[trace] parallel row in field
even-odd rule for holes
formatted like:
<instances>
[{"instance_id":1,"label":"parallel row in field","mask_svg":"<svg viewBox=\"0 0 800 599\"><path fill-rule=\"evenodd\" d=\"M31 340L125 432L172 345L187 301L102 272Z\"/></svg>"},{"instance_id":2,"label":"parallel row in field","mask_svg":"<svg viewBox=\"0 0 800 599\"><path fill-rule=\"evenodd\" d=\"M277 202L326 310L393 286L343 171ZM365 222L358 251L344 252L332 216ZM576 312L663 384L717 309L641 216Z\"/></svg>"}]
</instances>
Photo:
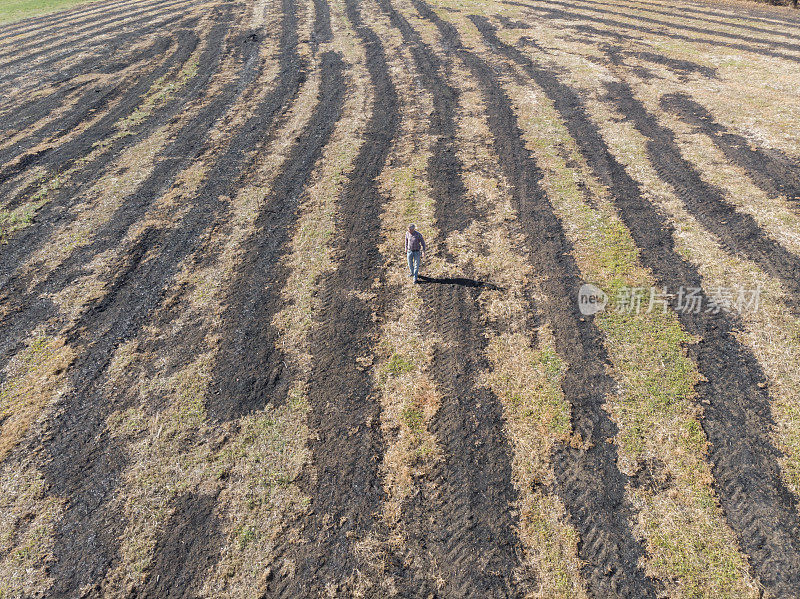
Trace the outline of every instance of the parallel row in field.
<instances>
[{"instance_id":1,"label":"parallel row in field","mask_svg":"<svg viewBox=\"0 0 800 599\"><path fill-rule=\"evenodd\" d=\"M236 2L156 2L94 3L85 10L23 21L0 32L3 140L0 144L0 320L0 446L5 514L0 525L0 589L9 596L249 596L255 588L266 596L625 596L789 597L800 584L798 392L800 237L797 108L791 100L800 78L795 16L791 12L684 4L674 9L641 0L450 2L421 0ZM761 311L745 314L662 310L583 317L578 311L577 289L589 279L613 293L623 287L697 287L704 302L721 286L762 286ZM432 246L425 285L408 286L398 245L408 221L418 221Z\"/></svg>"}]
</instances>

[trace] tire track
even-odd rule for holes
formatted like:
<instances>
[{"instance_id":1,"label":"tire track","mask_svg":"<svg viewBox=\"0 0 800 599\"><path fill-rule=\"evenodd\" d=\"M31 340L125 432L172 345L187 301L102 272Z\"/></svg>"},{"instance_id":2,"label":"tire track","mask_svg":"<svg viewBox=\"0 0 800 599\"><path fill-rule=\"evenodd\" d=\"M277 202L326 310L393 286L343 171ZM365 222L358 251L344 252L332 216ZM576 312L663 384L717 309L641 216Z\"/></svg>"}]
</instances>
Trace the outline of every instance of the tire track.
<instances>
[{"instance_id":1,"label":"tire track","mask_svg":"<svg viewBox=\"0 0 800 599\"><path fill-rule=\"evenodd\" d=\"M25 97L21 97L23 104L9 104L0 117L0 130L7 134L20 133L33 126L62 106L72 101L75 107L92 101L92 94L86 94L76 99L72 97L74 92L92 86L92 81L69 82L76 76L89 74L110 75L135 67L159 54L158 48L163 42L163 38L158 38L147 47L136 51L124 59L115 56L100 60L93 58L82 61L60 76L56 89L42 98L27 102ZM2 149L3 154L0 158L0 164L8 163L18 155L17 144ZM46 123L33 131L29 136L41 135L40 131L51 123ZM28 140L24 137L18 144ZM40 81L40 85L48 83ZM100 93L94 90L94 94Z\"/></svg>"},{"instance_id":2,"label":"tire track","mask_svg":"<svg viewBox=\"0 0 800 599\"><path fill-rule=\"evenodd\" d=\"M36 78L29 77L26 81L5 87L9 93L3 102L2 128L9 130L7 119L16 111L24 111L36 106L45 101L41 99L30 102L30 93L39 89L44 85L73 87L77 85L89 85L91 81L81 81L76 84L70 80L79 77L84 80L87 75L98 74L108 75L126 70L140 60L144 60L141 51L136 49L144 41L158 37L163 32L160 21L139 28L121 33L100 48L100 52L94 55L88 56L47 74L38 73ZM56 89L53 94L63 93L62 89ZM185 20L194 18L190 16ZM76 48L78 55L80 50Z\"/></svg>"},{"instance_id":3,"label":"tire track","mask_svg":"<svg viewBox=\"0 0 800 599\"><path fill-rule=\"evenodd\" d=\"M224 539L221 529L221 523L214 512L217 502L217 496L197 493L187 493L172 500L172 514L156 543L153 563L149 569L142 590L132 592L132 597L167 599L193 599L199 596L205 578L212 570L218 560Z\"/></svg>"},{"instance_id":4,"label":"tire track","mask_svg":"<svg viewBox=\"0 0 800 599\"><path fill-rule=\"evenodd\" d=\"M125 341L136 338L163 300L165 291L184 261L196 251L206 232L228 212L228 202L224 199L235 192L252 165L255 150L260 147L275 120L295 95L288 82L283 81L254 108L253 113L233 137L228 147L216 161L203 185L173 228L165 229L150 226L119 260L104 296L90 305L67 334L67 342L82 351L68 372L73 387L62 399L45 435L45 452L49 458L42 469L51 493L67 499L65 511L54 532L54 559L49 572L55 582L49 596L70 597L87 584L98 585L117 556L119 536L124 532L124 522L114 506L114 493L126 464L123 447L104 439L106 418L112 411L125 406L125 395L107 395L107 368L116 348ZM259 58L260 38L254 33L241 35L243 65L239 80L232 84L235 92L229 99L232 105L257 79L263 66ZM285 14L295 14L292 0L283 0Z\"/></svg>"},{"instance_id":5,"label":"tire track","mask_svg":"<svg viewBox=\"0 0 800 599\"><path fill-rule=\"evenodd\" d=\"M0 270L3 293L0 302L8 309L0 323L8 334L0 342L0 371L21 347L34 327L57 316L59 311L49 298L64 289L80 276L94 257L119 245L131 227L174 181L175 177L203 152L207 135L255 76L256 45L248 42L246 36L239 36L233 47L243 45L249 48L244 55L245 64L237 79L229 84L204 107L195 118L179 130L172 141L164 150L152 173L95 233L93 243L74 249L63 262L40 283L33 285L29 282L30 273L15 274L16 267L25 263L28 256L44 244L58 225L71 223L79 216L63 204L75 199L84 180L94 182L102 169L112 159L112 154L107 154L88 164L76 187L67 187L41 210L40 221L14 240L14 244L5 245ZM180 98L151 125L153 129L170 118L188 102L201 98L211 77L217 70L223 48L222 44L231 22L232 14L227 10L223 21L213 27L207 45L198 62L205 72L194 81L181 102ZM137 136L127 136L124 144L135 143Z\"/></svg>"},{"instance_id":6,"label":"tire track","mask_svg":"<svg viewBox=\"0 0 800 599\"><path fill-rule=\"evenodd\" d=\"M24 297L29 284L25 282L20 283L15 277L16 269L26 264L27 258L47 240L49 235L61 225L70 224L78 215L69 211L72 205L80 196L81 192L94 183L118 154L151 134L171 119L181 110L202 97L211 78L218 70L224 41L231 23L232 15L230 11L223 11L218 16L220 21L212 26L206 41L205 47L198 60L198 74L167 104L161 107L131 131L134 135L124 136L114 140L104 152L84 164L75 172L73 177L57 191L52 199L37 212L37 219L32 225L15 236L12 243L0 248L4 267L0 266L0 285L5 292L0 299L6 300L13 295ZM162 159L155 168L167 183L183 162L175 160L187 152L177 144L187 142L192 150L199 153L199 145L203 135L203 123L210 128L235 92L236 85L229 85L227 89L200 111L199 118L204 119L202 123L192 122L175 134L173 141L161 154ZM137 108L135 99L129 106L116 107L121 111L120 119ZM73 163L82 157L79 152L64 158ZM141 195L147 192L147 185L137 190ZM118 230L120 221L118 212L114 225ZM105 227L96 237L109 232ZM94 141L90 139L83 144L84 148ZM114 244L121 239L114 238Z\"/></svg>"},{"instance_id":7,"label":"tire track","mask_svg":"<svg viewBox=\"0 0 800 599\"><path fill-rule=\"evenodd\" d=\"M800 202L800 165L778 150L765 148L756 148L752 142L737 134L729 132L725 127L715 121L712 115L700 104L684 93L676 93L662 96L661 107L676 114L685 122L710 138L729 160L744 170L756 186L773 198L785 197L791 202Z\"/></svg>"},{"instance_id":8,"label":"tire track","mask_svg":"<svg viewBox=\"0 0 800 599\"><path fill-rule=\"evenodd\" d=\"M707 381L697 386L698 400L704 407L702 426L711 445L709 455L717 493L731 528L736 532L755 572L772 596L790 598L800 587L800 549L796 500L782 482L777 450L772 444L768 433L774 425L770 411L770 401L763 372L755 357L732 333L743 327L737 318L725 312L692 314L674 310L686 331L701 338L699 343L687 349ZM652 205L642 197L640 188L609 150L578 94L548 70L538 65L514 47L500 41L486 23L481 29L494 49L519 65L550 99L595 176L608 188L620 216L636 243L642 264L652 271L658 286L685 285L702 289L703 280L697 269L678 254L674 246L673 229Z\"/></svg>"},{"instance_id":9,"label":"tire track","mask_svg":"<svg viewBox=\"0 0 800 599\"><path fill-rule=\"evenodd\" d=\"M455 285L429 285L424 292L424 310L431 315L431 332L442 336L445 342L437 348L432 371L442 402L431 428L443 450L444 460L434 466L429 480L422 484L417 495L404 506L403 517L409 555L401 561L413 564L411 572L401 570L401 592L428 596L429 592L444 597L513 597L525 595L520 579L524 551L516 534L517 520L509 513L518 496L511 481L511 449L505 436L502 406L492 391L478 386L475 374L488 370L484 327L475 308L481 289ZM455 119L460 94L443 78L444 65L388 0L379 0L379 5L400 32L411 53L424 86L434 98L430 133L436 140L426 169L435 202L435 217L442 239L467 227L482 215L468 198L462 177L463 167L455 148L457 133Z\"/></svg>"},{"instance_id":10,"label":"tire track","mask_svg":"<svg viewBox=\"0 0 800 599\"><path fill-rule=\"evenodd\" d=\"M717 237L730 253L755 263L768 275L778 279L788 297L786 302L794 311L800 306L800 257L789 251L778 242L770 238L750 215L739 211L726 200L723 191L704 181L690 163L683 158L671 130L659 124L657 120L634 95L629 85L622 81L604 83L609 99L623 116L646 138L649 158L660 178L671 186L686 208L708 231Z\"/></svg>"},{"instance_id":11,"label":"tire track","mask_svg":"<svg viewBox=\"0 0 800 599\"><path fill-rule=\"evenodd\" d=\"M437 388L443 400L430 429L444 449L443 460L432 467L430 480L421 483L416 494L404 507L410 562L425 574L422 581L416 571L399 588L409 596L431 596L457 598L524 597L535 588L531 573L523 568L523 549L515 532L519 522L510 514L518 495L511 482L512 452L505 434L502 407L498 399L489 389L478 387L475 376L489 368L483 327L476 312L480 291L477 287L431 284L426 287L425 309L431 313L430 333L444 336L446 343L436 348L433 359Z\"/></svg>"},{"instance_id":12,"label":"tire track","mask_svg":"<svg viewBox=\"0 0 800 599\"><path fill-rule=\"evenodd\" d=\"M170 48L169 38L163 35L156 36L154 28L138 32L138 37L152 36L150 44L146 47L121 58L118 53L107 55L103 57L88 57L58 74L56 85L78 86L84 88L93 88L93 94L86 91L73 108L73 112L77 112L82 105L96 104L119 86L118 82L103 83L103 77L96 77L100 82L90 80L72 83L72 79L89 75L111 75L130 70L140 62L152 61ZM31 118L42 118L59 106L59 95L64 96L64 88L58 88L40 100L28 103L25 95L21 94L16 103L9 103L3 114L2 130L6 132L20 131L36 121ZM73 128L80 124L81 120L75 121L66 120L59 126L58 121L48 122L36 130L28 133L28 137L20 141L35 140L31 146L44 140L47 136L62 131L56 127ZM4 165L16 156L11 153L13 146L5 148L2 161ZM134 32L128 32L123 39L124 43L128 44L134 41ZM117 96L108 96L109 103Z\"/></svg>"},{"instance_id":13,"label":"tire track","mask_svg":"<svg viewBox=\"0 0 800 599\"><path fill-rule=\"evenodd\" d=\"M273 183L269 199L256 219L253 232L243 244L243 259L230 286L222 319L220 348L213 376L212 392L207 396L206 405L209 416L216 421L232 420L269 405L282 405L293 378L286 371L285 359L278 343L279 332L272 324L273 318L282 307L281 292L289 271L282 260L288 249L286 241L299 215L297 208L311 173L340 118L344 102L345 87L343 83L344 65L338 55L327 51L321 58L322 81L317 105L282 170ZM294 55L294 64L300 63L300 59Z\"/></svg>"},{"instance_id":14,"label":"tire track","mask_svg":"<svg viewBox=\"0 0 800 599\"><path fill-rule=\"evenodd\" d=\"M316 52L316 48L321 44L331 41L333 37L332 33L330 13L330 7L326 0L314 0L315 14L315 25L312 34L312 46Z\"/></svg>"},{"instance_id":15,"label":"tire track","mask_svg":"<svg viewBox=\"0 0 800 599\"><path fill-rule=\"evenodd\" d=\"M247 344L252 347L262 378L271 368L263 366L263 358L278 357L275 361L284 363L277 347L271 321L280 306L280 286L271 284L286 277L280 260L284 252L284 238L297 217L296 209L309 177L341 117L346 89L343 80L345 66L337 52L324 52L319 63L321 78L317 105L296 141L284 167L273 183L269 199L255 222L255 231L244 244L245 264L240 267L229 292L229 304L223 316L223 331L238 327L235 317L246 320L245 328L260 339L260 343L252 343L245 337ZM206 405L212 420L232 419L258 407L249 404L237 405L241 398L222 394L221 386L228 392L232 380L237 380L231 360L242 361L229 350L238 336L234 333L223 340L213 378L215 382L222 378L223 385L211 383L209 391L216 397L206 396ZM171 556L189 546L191 552L199 552L206 562L217 562L219 555L209 558L209 552L197 536L185 541L186 517L178 518L177 514L167 526L170 541L157 555L156 561L148 576L148 588L155 588L153 581L174 579ZM284 19L281 44L281 65L295 68L281 72L280 78L295 82L286 86L291 89L305 81L307 64L298 55L297 21L293 4L284 3ZM216 530L218 526L212 520L213 505L201 515L188 515L193 519L192 526ZM328 12L317 6L314 29L323 34L330 33ZM187 584L177 590L171 584L167 596L184 596L202 573L191 570ZM265 392L273 381L270 376L266 385L260 384L259 389ZM274 388L268 392L276 403ZM180 544L174 541L176 536L180 538Z\"/></svg>"},{"instance_id":16,"label":"tire track","mask_svg":"<svg viewBox=\"0 0 800 599\"><path fill-rule=\"evenodd\" d=\"M268 585L266 595L272 597L317 597L330 590L347 592L362 564L353 551L354 540L363 539L372 531L384 497L379 471L383 447L378 404L370 372L359 365L357 358L375 342L377 331L373 310L380 314L381 309L358 296L372 293L374 281L382 275L382 257L379 250L382 206L385 202L378 189L376 180L384 166L399 129L399 100L390 76L383 47L377 35L362 23L358 0L346 0L346 13L367 53L366 64L374 91L373 109L363 137L369 141L362 146L339 202L334 253L346 257L322 283L322 303L310 344L314 351L308 395L310 405L309 428L317 434L310 447L316 476L309 477L305 491L311 498L311 510L302 523L305 542L283 548L283 557L294 564L291 577L283 570Z\"/></svg>"},{"instance_id":17,"label":"tire track","mask_svg":"<svg viewBox=\"0 0 800 599\"><path fill-rule=\"evenodd\" d=\"M544 320L552 326L557 353L570 365L562 382L564 397L571 404L573 429L589 446L584 449L563 445L556 450L554 457L557 490L580 536L579 555L586 564L584 574L596 597L656 597L653 585L637 565L644 552L630 530L632 511L625 494L627 479L617 468L617 447L610 442L618 430L603 408L606 396L615 393L615 383L606 372L607 357L601 333L590 319L581 319L575 299L581 283L579 270L570 254L571 246L540 184L541 173L525 144L510 102L492 70L484 61L465 49L454 26L441 19L420 0L412 0L419 13L438 27L445 45L461 59L481 87L487 109L488 124L494 138L494 150L506 178L511 185L512 202L529 248L536 248L528 258L541 277L540 284L547 300L539 304Z\"/></svg>"}]
</instances>

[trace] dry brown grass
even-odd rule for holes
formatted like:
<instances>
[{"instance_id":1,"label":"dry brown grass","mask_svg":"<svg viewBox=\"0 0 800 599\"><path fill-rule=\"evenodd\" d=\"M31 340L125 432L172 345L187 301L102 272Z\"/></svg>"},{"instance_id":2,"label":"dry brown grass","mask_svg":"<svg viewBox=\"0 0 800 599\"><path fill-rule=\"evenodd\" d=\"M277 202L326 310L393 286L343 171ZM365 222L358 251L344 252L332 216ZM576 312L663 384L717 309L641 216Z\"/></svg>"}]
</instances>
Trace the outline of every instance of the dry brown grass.
<instances>
[{"instance_id":1,"label":"dry brown grass","mask_svg":"<svg viewBox=\"0 0 800 599\"><path fill-rule=\"evenodd\" d=\"M50 337L41 332L33 335L27 347L14 356L5 371L6 379L0 387L0 459L5 458L8 454L27 433L32 422L40 415L41 411L53 395L63 386L64 382L60 375L69 365L74 357L74 350L64 345L63 340Z\"/></svg>"},{"instance_id":2,"label":"dry brown grass","mask_svg":"<svg viewBox=\"0 0 800 599\"><path fill-rule=\"evenodd\" d=\"M219 493L217 512L224 522L222 559L204 581L207 596L244 596L258 581L263 572L252 564L264 564L285 516L303 509L306 501L293 483L305 461L305 399L297 386L286 405L276 409L270 407L230 424L210 425L202 401L211 378L218 342L213 332L204 341L206 349L190 364L171 376L151 374L139 382L140 405L111 418L121 418L122 422L111 422L108 427L125 431L131 440L132 463L127 473L124 496L128 525L122 550L123 559L109 576L112 588L123 589L141 582L150 563L157 533L169 517L170 500L182 492ZM188 307L171 327L188 326L201 319L214 331L221 315L225 286L231 279L239 261L242 241L251 233L256 216L269 196L269 185L282 164L276 157L286 156L288 147L310 116L319 83L318 77L311 77L301 92L301 96L276 142L264 153L265 157L250 184L231 199L231 217L226 225L214 231L205 243L215 248L216 262L200 271L187 261L173 288L192 290L182 298ZM155 373L159 372L157 356L135 354L134 361L140 364L155 361ZM159 397L168 404L165 410L153 414L150 397Z\"/></svg>"},{"instance_id":3,"label":"dry brown grass","mask_svg":"<svg viewBox=\"0 0 800 599\"><path fill-rule=\"evenodd\" d=\"M0 597L15 597L45 595L50 583L44 572L44 563L50 557L53 527L60 515L62 503L59 498L48 496L45 482L39 471L31 467L21 467L16 463L5 462L0 471L0 545L3 557L0 561Z\"/></svg>"},{"instance_id":4,"label":"dry brown grass","mask_svg":"<svg viewBox=\"0 0 800 599\"><path fill-rule=\"evenodd\" d=\"M800 254L800 212L788 200L785 196L778 199L769 197L752 182L744 170L729 162L722 152L713 143L708 136L695 132L684 123L661 112L659 116L662 123L674 131L682 154L701 175L704 180L723 191L725 199L736 209L753 217L761 229L770 237L794 253Z\"/></svg>"},{"instance_id":5,"label":"dry brown grass","mask_svg":"<svg viewBox=\"0 0 800 599\"><path fill-rule=\"evenodd\" d=\"M401 132L380 179L382 193L389 199L382 215L383 240L380 247L387 272L387 292L396 295L383 327L377 349L377 384L381 390L381 420L386 447L382 468L386 498L383 508L383 518L389 530L389 544L402 550L405 532L401 519L403 503L414 491L418 480L425 475L440 456L438 442L430 430L430 422L438 410L439 398L430 374L433 347L442 340L424 332L424 313L419 288L412 285L409 278L403 242L407 224L416 223L431 249L426 253L424 271L433 272L442 259L435 259L437 245L441 242L434 218L434 208L426 173L432 140L427 130L427 120L433 109L430 95L418 86L416 66L397 32L382 17L375 26L384 43L394 81L401 99Z\"/></svg>"},{"instance_id":6,"label":"dry brown grass","mask_svg":"<svg viewBox=\"0 0 800 599\"><path fill-rule=\"evenodd\" d=\"M526 561L536 574L538 584L537 597L585 597L585 587L577 554L578 535L567 521L563 505L556 495L544 489L552 489L553 474L550 456L556 443L569 442L571 437L570 410L562 395L560 385L566 365L555 353L553 338L546 323L534 329L530 301L541 301L541 291L525 257L528 251L511 205L507 182L497 173L501 170L490 152L491 136L484 118L486 109L477 90L468 81L466 73L457 65L454 75L462 91L462 107L459 125L460 155L466 171L465 182L469 195L489 216L477 234L487 252L482 255L474 251L475 243L467 244L467 238L455 239L451 249L455 254L469 258L481 277L503 287L502 293L484 292L480 301L488 324L490 370L484 374L485 384L489 385L503 404L506 431L513 448L512 481L519 494L517 505L512 507L519 514L519 536L526 550Z\"/></svg>"},{"instance_id":7,"label":"dry brown grass","mask_svg":"<svg viewBox=\"0 0 800 599\"><path fill-rule=\"evenodd\" d=\"M196 117L200 104L186 108L177 120L162 127L121 153L108 170L82 195L74 208L78 216L71 223L56 230L50 243L44 245L30 257L23 270L34 283L42 280L56 269L72 251L93 241L95 231L109 220L123 203L152 172L159 154L179 129ZM130 125L141 120L170 99L196 75L197 57L203 49L198 47L174 80L155 82L132 116L116 123L117 130L111 138L128 135ZM201 160L178 175L170 194L189 193L198 188L206 166ZM232 65L226 64L207 90L210 97L219 92L224 81L229 78ZM96 296L87 289L73 288L63 291L73 302L84 303ZM104 150L107 140L81 161L87 161ZM97 276L91 275L82 278L91 288L96 282ZM218 129L225 132L232 123L226 123ZM69 177L77 167L59 177ZM114 254L107 254L102 258L111 258ZM217 132L217 142L222 142Z\"/></svg>"},{"instance_id":8,"label":"dry brown grass","mask_svg":"<svg viewBox=\"0 0 800 599\"><path fill-rule=\"evenodd\" d=\"M772 407L777 426L774 436L778 447L785 453L782 459L785 481L795 493L800 493L800 437L797 433L798 413L797 399L800 386L796 365L800 349L800 341L797 334L799 323L782 305L783 293L778 282L769 278L755 265L736 258L721 249L717 240L688 213L670 187L661 182L646 161L638 158L644 150L644 142L639 134L628 127L620 125L609 128L607 139L613 140L618 151L630 164L630 169L645 186L655 203L664 209L676 230L676 248L697 267L710 287L733 287L741 285L749 289L762 285L761 308L757 313L742 313L746 328L741 339L755 353L770 382L770 393L776 400ZM720 181L713 175L716 153L701 145L700 149L709 150L705 155L682 144L685 155L710 181L722 184L729 201L752 214L766 228L790 248L794 248L797 231L794 218L788 217L784 225L779 224L785 209L779 202L765 200L745 179ZM742 189L753 193L754 202L748 204L742 197ZM617 115L606 111L600 118L608 123ZM598 104L598 113L603 108Z\"/></svg>"},{"instance_id":9,"label":"dry brown grass","mask_svg":"<svg viewBox=\"0 0 800 599\"><path fill-rule=\"evenodd\" d=\"M120 594L143 577L159 527L166 521L168 501L184 488L216 489L218 473L227 468L235 473L250 468L250 473L234 480L260 485L254 466L274 453L276 480L289 479L304 454L302 445L284 456L285 441L275 442L275 428L301 428L305 409L301 400L289 402L283 414L241 423L241 432L253 453L235 449L242 439L234 439L228 452L211 453L208 445L224 433L206 427L202 399L214 354L210 349L199 355L195 361L172 376L158 375L164 364L155 356L143 354L136 341L118 348L109 376L123 381L150 362L155 374L138 381L140 404L109 419L109 429L125 437L131 442L132 464L126 475L131 483L122 487L123 509L131 520L123 542L122 559L117 569L109 573L110 589ZM220 266L200 272L187 263L177 278L175 289L187 282L194 295L186 299L191 307L172 327L191 322L198 314L219 315L219 291L229 277L235 261L235 247L242 241L280 163L275 157L285 155L287 147L309 116L317 81L312 78L302 93L298 108L290 115L284 133L273 146L259 178L232 200L231 227L206 243L222 245ZM120 157L120 168L128 170L121 178L110 176L96 185L97 196L110 203L105 211L87 205L86 210L96 218L78 219L73 230L60 232L70 242L44 250L57 253L49 259L54 268L78 243L88 243L91 232L150 173L150 165L172 129L167 126ZM196 191L204 178L204 164L196 163L180 175L174 187L154 204L145 221L132 228L131 239L148 225L173 226L182 210L175 210L176 204ZM57 300L66 315L77 314L82 305L103 294L102 274L110 267L114 252L96 257L92 272L61 293ZM49 504L57 501L44 495L12 490L8 493L15 511L52 514ZM44 556L38 555L34 566L28 568L28 577L45 589L47 585L43 570L49 540L45 536L39 540ZM243 122L247 111L234 109L232 116L218 125L216 136L221 143L230 133L222 134ZM0 565L0 578L13 578L14 562L6 558ZM161 397L169 406L161 413L151 412L151 397ZM296 490L289 489L287 502L303 503ZM34 469L23 469L19 471L33 481L39 480ZM198 446L186 453L181 444L190 439ZM23 544L11 545L12 556L24 549ZM217 90L226 75L224 71L211 89ZM27 381L17 375L11 379L16 386ZM37 410L54 400L50 392ZM168 333L150 329L144 337ZM185 112L183 119L192 118L192 110ZM265 83L275 70L267 69ZM26 539L10 539L14 543L24 543ZM223 492L219 501L230 501ZM110 187L115 193L103 195ZM258 93L267 93L267 84ZM46 252L38 259L48 259ZM179 453L184 459L174 460Z\"/></svg>"},{"instance_id":10,"label":"dry brown grass","mask_svg":"<svg viewBox=\"0 0 800 599\"><path fill-rule=\"evenodd\" d=\"M628 490L639 511L639 532L647 539L648 571L667 582L675 596L754 596L756 587L713 495L710 470L703 457L706 443L699 425L699 415L693 403L692 386L698 375L686 357L681 345L689 341L672 316L652 313L633 320L609 313L598 320L606 334L616 377L621 382L623 395L610 401L609 407L621 427L619 436L621 467L632 474L648 460L662 460L670 482L660 493L641 488ZM582 165L582 161L547 103L540 102L539 115L534 112L524 120L530 141L546 171L548 190L574 244L579 265L587 278L610 290L619 284L650 287L653 279L635 263L635 246L600 189L592 189L599 209L588 208L574 182L591 180L584 166L582 174L573 172L553 148L556 140L566 143L568 157ZM602 101L590 100L596 121L603 124L604 138L621 161L630 165L632 175L642 181L647 193L666 191L647 162L644 145L629 142L636 132L603 110ZM598 79L571 72L572 83L580 85L588 98ZM521 114L532 104L519 101ZM651 177L641 180L642 172L651 172Z\"/></svg>"}]
</instances>

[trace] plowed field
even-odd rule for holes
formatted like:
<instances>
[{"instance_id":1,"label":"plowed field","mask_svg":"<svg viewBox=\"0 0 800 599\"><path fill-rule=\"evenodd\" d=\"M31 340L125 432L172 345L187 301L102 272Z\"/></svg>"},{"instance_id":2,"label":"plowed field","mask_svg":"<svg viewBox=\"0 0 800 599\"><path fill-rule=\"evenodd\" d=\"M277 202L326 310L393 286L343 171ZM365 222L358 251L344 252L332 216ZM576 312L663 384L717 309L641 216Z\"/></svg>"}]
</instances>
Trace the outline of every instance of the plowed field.
<instances>
[{"instance_id":1,"label":"plowed field","mask_svg":"<svg viewBox=\"0 0 800 599\"><path fill-rule=\"evenodd\" d=\"M271 597L795 598L800 596L800 171L800 12L743 2L607 0L102 0L0 26L0 597ZM415 222L428 245L418 285L408 278L403 233Z\"/></svg>"}]
</instances>

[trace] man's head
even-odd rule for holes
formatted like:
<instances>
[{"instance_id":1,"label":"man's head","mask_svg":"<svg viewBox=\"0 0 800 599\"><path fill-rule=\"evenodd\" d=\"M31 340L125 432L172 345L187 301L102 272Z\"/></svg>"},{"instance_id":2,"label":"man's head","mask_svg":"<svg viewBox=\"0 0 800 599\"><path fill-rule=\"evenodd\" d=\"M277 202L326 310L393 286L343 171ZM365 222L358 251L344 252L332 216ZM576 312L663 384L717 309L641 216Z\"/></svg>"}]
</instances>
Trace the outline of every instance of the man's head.
<instances>
[{"instance_id":1,"label":"man's head","mask_svg":"<svg viewBox=\"0 0 800 599\"><path fill-rule=\"evenodd\" d=\"M409 224L408 229L409 232L413 233L416 229L416 228L415 224Z\"/></svg>"}]
</instances>

